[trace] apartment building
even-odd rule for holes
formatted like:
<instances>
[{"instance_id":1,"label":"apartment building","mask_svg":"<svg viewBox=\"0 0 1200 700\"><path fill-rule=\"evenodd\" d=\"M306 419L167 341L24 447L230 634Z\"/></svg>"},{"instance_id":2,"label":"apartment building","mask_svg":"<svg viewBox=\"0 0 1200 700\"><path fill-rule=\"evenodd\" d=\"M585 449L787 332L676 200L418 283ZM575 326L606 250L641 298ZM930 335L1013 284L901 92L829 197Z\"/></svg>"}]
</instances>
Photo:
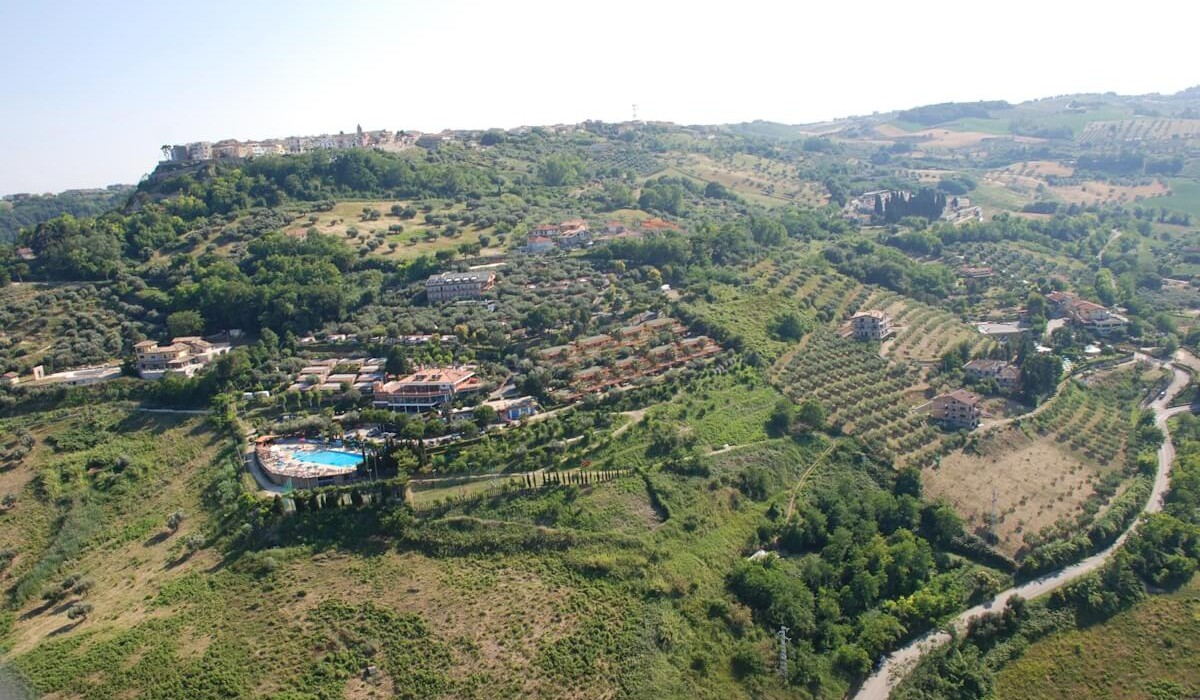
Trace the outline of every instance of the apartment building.
<instances>
[{"instance_id":1,"label":"apartment building","mask_svg":"<svg viewBox=\"0 0 1200 700\"><path fill-rule=\"evenodd\" d=\"M482 271L456 272L443 273L431 276L426 280L425 287L428 300L432 303L462 299L479 299L483 293L490 290L495 286L496 275L493 271Z\"/></svg>"},{"instance_id":2,"label":"apartment building","mask_svg":"<svg viewBox=\"0 0 1200 700\"><path fill-rule=\"evenodd\" d=\"M484 383L475 373L474 367L465 366L459 367L422 369L394 381L375 383L373 405L408 412L419 412L436 409L448 405L463 394L480 390Z\"/></svg>"}]
</instances>

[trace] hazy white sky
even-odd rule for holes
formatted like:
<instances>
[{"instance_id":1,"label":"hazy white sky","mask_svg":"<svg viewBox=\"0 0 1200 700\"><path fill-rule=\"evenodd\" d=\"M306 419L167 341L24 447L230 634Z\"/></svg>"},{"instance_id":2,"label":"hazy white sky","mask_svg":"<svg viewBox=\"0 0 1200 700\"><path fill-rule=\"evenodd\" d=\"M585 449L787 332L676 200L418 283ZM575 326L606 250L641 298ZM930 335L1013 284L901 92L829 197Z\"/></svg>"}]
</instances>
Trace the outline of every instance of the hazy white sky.
<instances>
[{"instance_id":1,"label":"hazy white sky","mask_svg":"<svg viewBox=\"0 0 1200 700\"><path fill-rule=\"evenodd\" d=\"M135 181L155 166L161 144L227 138L246 139L379 128L431 130L627 119L635 102L641 118L690 123L717 123L761 119L797 123L954 100L1003 99L1014 101L1072 92L1170 93L1200 82L1192 33L1200 19L1200 6L1189 0L1142 0L1136 4L1069 0L854 2L673 2L610 0L599 2L351 1L68 2L0 0L0 193L57 190Z\"/></svg>"}]
</instances>

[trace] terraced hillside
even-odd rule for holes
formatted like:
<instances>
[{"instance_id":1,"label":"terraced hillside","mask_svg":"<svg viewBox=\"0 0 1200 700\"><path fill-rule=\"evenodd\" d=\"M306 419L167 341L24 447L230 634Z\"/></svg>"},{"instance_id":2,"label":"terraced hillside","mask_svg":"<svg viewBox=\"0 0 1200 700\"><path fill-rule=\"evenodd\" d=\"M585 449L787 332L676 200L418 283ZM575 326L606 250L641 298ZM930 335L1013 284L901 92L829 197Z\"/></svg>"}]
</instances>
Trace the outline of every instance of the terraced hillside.
<instances>
[{"instance_id":1,"label":"terraced hillside","mask_svg":"<svg viewBox=\"0 0 1200 700\"><path fill-rule=\"evenodd\" d=\"M773 380L787 396L798 401L811 397L817 398L830 411L830 420L845 432L857 436L876 453L892 459L899 465L925 465L935 460L948 436L930 423L928 416L916 409L927 402L925 386L917 369L888 362L876 353L874 346L839 337L827 328L812 332L795 350L782 357L772 369Z\"/></svg>"},{"instance_id":2,"label":"terraced hillside","mask_svg":"<svg viewBox=\"0 0 1200 700\"><path fill-rule=\"evenodd\" d=\"M964 342L969 344L974 355L985 353L992 341L981 335L977 330L950 312L886 291L879 291L870 296L863 304L864 308L881 309L890 315L896 330L894 339L883 343L882 354L893 361L905 362L931 363L937 361L947 350Z\"/></svg>"}]
</instances>

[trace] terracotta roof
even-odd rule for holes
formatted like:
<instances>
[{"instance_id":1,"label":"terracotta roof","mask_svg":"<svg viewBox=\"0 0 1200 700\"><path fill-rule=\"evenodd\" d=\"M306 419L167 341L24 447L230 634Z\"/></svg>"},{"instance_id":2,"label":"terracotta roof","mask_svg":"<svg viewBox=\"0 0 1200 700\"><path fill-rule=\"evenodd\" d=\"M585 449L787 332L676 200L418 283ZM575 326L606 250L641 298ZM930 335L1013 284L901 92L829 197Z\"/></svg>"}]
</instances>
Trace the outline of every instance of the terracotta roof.
<instances>
[{"instance_id":1,"label":"terracotta roof","mask_svg":"<svg viewBox=\"0 0 1200 700\"><path fill-rule=\"evenodd\" d=\"M941 395L936 398L943 399L949 398L970 405L976 405L983 400L981 396L973 392L963 389L958 389Z\"/></svg>"}]
</instances>

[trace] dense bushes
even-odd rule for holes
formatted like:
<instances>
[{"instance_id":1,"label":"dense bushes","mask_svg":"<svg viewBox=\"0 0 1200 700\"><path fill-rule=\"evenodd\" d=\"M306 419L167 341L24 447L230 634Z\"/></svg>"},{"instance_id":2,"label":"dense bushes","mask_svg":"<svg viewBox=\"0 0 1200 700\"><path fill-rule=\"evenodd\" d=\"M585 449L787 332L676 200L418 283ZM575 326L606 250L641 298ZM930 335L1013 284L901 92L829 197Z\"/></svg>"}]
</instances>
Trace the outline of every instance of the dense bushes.
<instances>
[{"instance_id":1,"label":"dense bushes","mask_svg":"<svg viewBox=\"0 0 1200 700\"><path fill-rule=\"evenodd\" d=\"M843 475L820 485L798 505L796 514L785 522L767 521L760 529L760 540L774 541L787 556L740 562L728 577L728 587L770 630L786 625L798 639L803 639L801 653L832 654L833 666L850 678L857 678L870 669L870 660L892 647L899 639L926 630L973 595L951 572L956 565L934 552L932 542L947 542L961 535L961 523L951 510L939 505L922 506L908 482L901 485L903 493L895 495L865 482L862 476Z\"/></svg>"}]
</instances>

